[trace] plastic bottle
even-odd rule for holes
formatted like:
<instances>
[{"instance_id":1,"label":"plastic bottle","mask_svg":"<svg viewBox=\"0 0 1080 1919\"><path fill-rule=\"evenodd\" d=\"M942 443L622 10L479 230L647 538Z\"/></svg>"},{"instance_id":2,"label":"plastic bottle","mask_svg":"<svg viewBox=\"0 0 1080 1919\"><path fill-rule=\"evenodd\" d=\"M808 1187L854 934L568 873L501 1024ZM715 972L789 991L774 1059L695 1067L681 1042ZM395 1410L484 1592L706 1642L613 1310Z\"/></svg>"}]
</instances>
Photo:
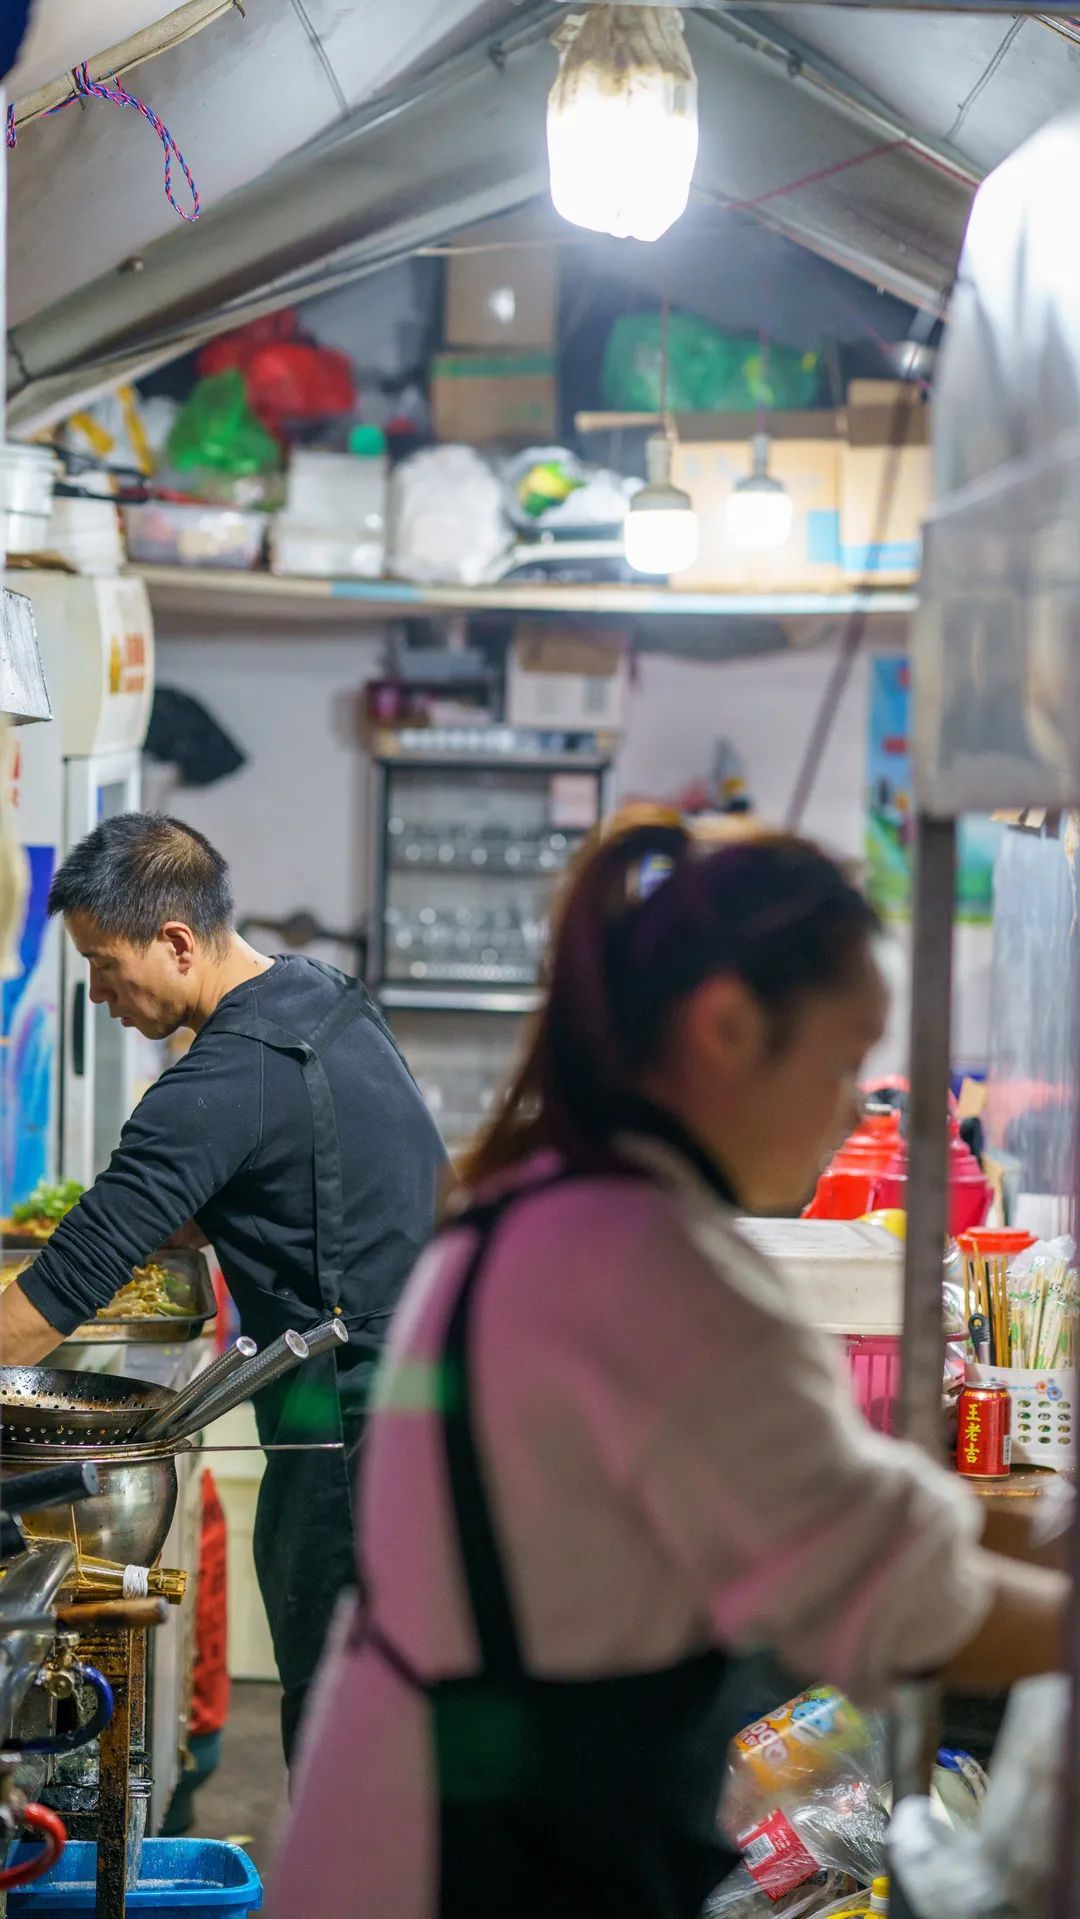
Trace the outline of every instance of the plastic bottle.
<instances>
[{"instance_id":1,"label":"plastic bottle","mask_svg":"<svg viewBox=\"0 0 1080 1919\"><path fill-rule=\"evenodd\" d=\"M870 1919L870 1915L887 1915L889 1907L890 1880L886 1877L875 1878L870 1891L852 1895L850 1899L838 1905L826 1908L820 1919Z\"/></svg>"}]
</instances>

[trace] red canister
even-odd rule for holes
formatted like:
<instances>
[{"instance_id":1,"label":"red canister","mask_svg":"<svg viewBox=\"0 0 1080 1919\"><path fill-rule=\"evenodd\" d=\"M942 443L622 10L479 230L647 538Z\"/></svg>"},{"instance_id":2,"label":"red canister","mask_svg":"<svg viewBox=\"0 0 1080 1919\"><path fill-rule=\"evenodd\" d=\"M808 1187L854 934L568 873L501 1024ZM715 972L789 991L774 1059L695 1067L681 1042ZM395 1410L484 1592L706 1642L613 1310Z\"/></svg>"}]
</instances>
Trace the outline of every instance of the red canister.
<instances>
[{"instance_id":1,"label":"red canister","mask_svg":"<svg viewBox=\"0 0 1080 1919\"><path fill-rule=\"evenodd\" d=\"M981 1479L1000 1479L1009 1476L1011 1460L1011 1398L1008 1388L1003 1386L979 1386L967 1384L960 1395L957 1447L957 1469L963 1475Z\"/></svg>"}]
</instances>

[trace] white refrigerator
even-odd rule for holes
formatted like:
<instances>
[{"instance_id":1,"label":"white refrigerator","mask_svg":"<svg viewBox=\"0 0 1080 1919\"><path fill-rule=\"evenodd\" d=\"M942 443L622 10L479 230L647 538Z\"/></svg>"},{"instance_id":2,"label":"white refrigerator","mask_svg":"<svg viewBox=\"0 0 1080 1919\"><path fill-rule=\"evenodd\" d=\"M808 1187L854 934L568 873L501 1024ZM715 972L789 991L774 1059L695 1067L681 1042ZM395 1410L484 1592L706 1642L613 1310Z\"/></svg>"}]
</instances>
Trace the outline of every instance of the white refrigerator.
<instances>
[{"instance_id":1,"label":"white refrigerator","mask_svg":"<svg viewBox=\"0 0 1080 1919\"><path fill-rule=\"evenodd\" d=\"M30 861L31 892L20 949L21 972L0 988L0 1216L44 1178L65 1177L88 1186L107 1163L140 1087L140 1037L89 1003L87 966L47 913L48 886L67 852L101 820L141 806L141 753L153 699L153 628L147 596L141 581L33 571L12 576L12 583L31 599L54 720L17 733L11 779L19 834Z\"/></svg>"}]
</instances>

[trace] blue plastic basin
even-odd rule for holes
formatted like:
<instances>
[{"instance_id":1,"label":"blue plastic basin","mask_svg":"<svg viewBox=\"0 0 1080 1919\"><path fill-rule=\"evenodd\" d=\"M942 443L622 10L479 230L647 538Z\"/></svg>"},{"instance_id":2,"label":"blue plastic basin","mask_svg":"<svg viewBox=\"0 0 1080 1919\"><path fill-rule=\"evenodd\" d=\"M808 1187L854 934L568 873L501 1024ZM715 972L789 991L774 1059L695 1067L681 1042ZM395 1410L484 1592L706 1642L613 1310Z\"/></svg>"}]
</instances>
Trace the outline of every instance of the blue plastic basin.
<instances>
[{"instance_id":1,"label":"blue plastic basin","mask_svg":"<svg viewBox=\"0 0 1080 1919\"><path fill-rule=\"evenodd\" d=\"M241 1916L261 1910L263 1886L254 1865L241 1849L221 1841L192 1838L148 1838L143 1841L141 1870L137 1886L127 1889L127 1911L152 1913L159 1919L222 1919L227 1915ZM9 1919L60 1919L61 1915L93 1912L96 1892L96 1845L91 1841L70 1842L56 1867L42 1879L8 1893ZM37 1847L19 1846L11 1863L30 1855Z\"/></svg>"}]
</instances>

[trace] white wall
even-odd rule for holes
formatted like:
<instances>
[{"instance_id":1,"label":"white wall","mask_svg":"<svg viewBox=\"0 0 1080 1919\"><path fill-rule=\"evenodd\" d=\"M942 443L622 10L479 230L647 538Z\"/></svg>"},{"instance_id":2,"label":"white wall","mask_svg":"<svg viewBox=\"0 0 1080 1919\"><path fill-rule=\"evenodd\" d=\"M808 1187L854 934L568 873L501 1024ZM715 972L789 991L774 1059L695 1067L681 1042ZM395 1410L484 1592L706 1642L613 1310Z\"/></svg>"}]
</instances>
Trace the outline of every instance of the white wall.
<instances>
[{"instance_id":1,"label":"white wall","mask_svg":"<svg viewBox=\"0 0 1080 1919\"><path fill-rule=\"evenodd\" d=\"M750 793L760 814L775 825L783 822L808 736L835 661L834 648L803 653L788 652L717 663L682 660L660 655L642 656L630 721L619 763L619 790L624 797L671 797L694 777L709 772L715 741L728 737L745 764ZM862 854L869 672L865 657L855 663L835 721L827 753L803 823L804 829L844 856Z\"/></svg>"},{"instance_id":2,"label":"white wall","mask_svg":"<svg viewBox=\"0 0 1080 1919\"><path fill-rule=\"evenodd\" d=\"M360 639L318 636L309 629L302 637L158 638L157 680L197 697L250 757L239 774L207 788L164 792L152 772L147 782L147 803L161 803L208 835L231 863L239 916L266 914L276 917L303 907L332 928L350 929L366 906L370 765L360 745L359 700L363 683L381 669L382 643L377 631Z\"/></svg>"},{"instance_id":3,"label":"white wall","mask_svg":"<svg viewBox=\"0 0 1080 1919\"><path fill-rule=\"evenodd\" d=\"M248 638L158 637L158 679L199 697L250 757L241 773L206 790L163 792L153 775L148 782L147 804L161 803L208 834L231 862L239 914L277 917L303 907L330 926L349 929L363 916L367 900L370 767L359 740L358 705L362 682L380 669L382 642L378 632L347 639L338 634ZM622 796L669 798L710 769L715 740L726 736L741 754L757 811L772 824L783 822L805 745L835 658L831 648L712 664L654 655L642 656L617 777ZM839 855L859 857L863 847L869 667L865 657L855 663L802 826ZM979 1061L985 1052L988 1021L990 929L961 927L956 941L955 1058ZM904 928L889 939L886 960L895 993L889 1032L871 1063L875 1071L901 1071L906 1057L910 942Z\"/></svg>"}]
</instances>

